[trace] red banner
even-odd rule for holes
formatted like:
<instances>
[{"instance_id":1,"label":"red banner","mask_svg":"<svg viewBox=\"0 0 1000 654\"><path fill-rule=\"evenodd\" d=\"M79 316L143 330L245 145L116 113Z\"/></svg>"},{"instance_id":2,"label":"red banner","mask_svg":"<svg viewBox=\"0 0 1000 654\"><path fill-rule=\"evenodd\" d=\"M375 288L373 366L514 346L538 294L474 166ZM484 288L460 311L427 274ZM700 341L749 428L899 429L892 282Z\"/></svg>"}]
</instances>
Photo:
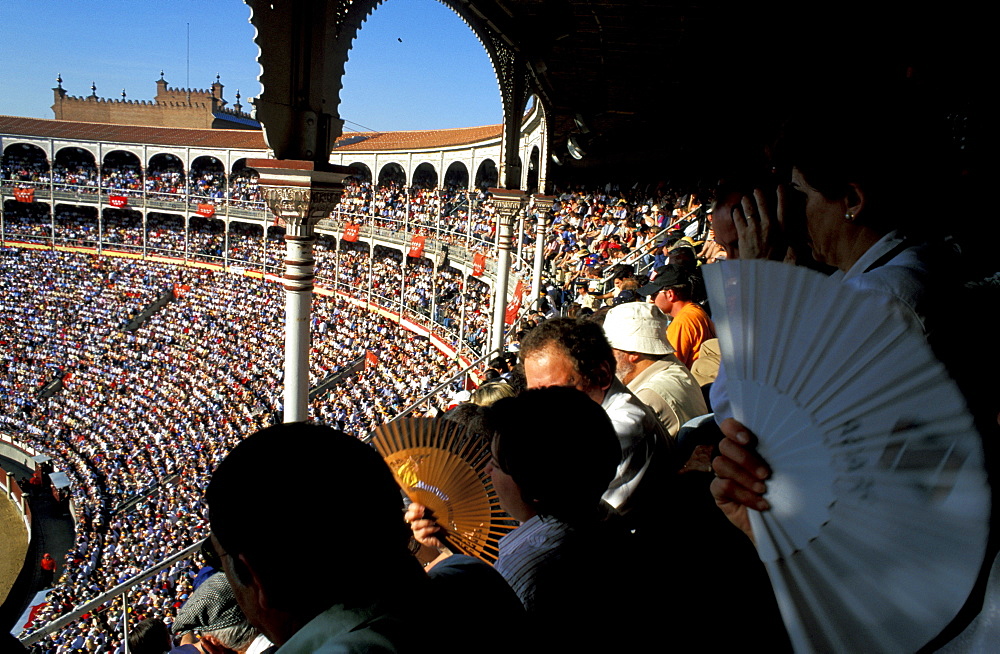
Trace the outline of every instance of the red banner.
<instances>
[{"instance_id":1,"label":"red banner","mask_svg":"<svg viewBox=\"0 0 1000 654\"><path fill-rule=\"evenodd\" d=\"M486 261L486 256L482 253L475 253L473 257L473 268L472 275L477 277L482 276L485 271Z\"/></svg>"},{"instance_id":2,"label":"red banner","mask_svg":"<svg viewBox=\"0 0 1000 654\"><path fill-rule=\"evenodd\" d=\"M523 282L518 280L513 297L507 305L505 315L505 323L509 325L513 324L516 320L522 304L524 291L525 291Z\"/></svg>"},{"instance_id":3,"label":"red banner","mask_svg":"<svg viewBox=\"0 0 1000 654\"><path fill-rule=\"evenodd\" d=\"M33 202L34 194L34 189L30 188L14 188L14 195L17 201L20 202L29 203Z\"/></svg>"},{"instance_id":4,"label":"red banner","mask_svg":"<svg viewBox=\"0 0 1000 654\"><path fill-rule=\"evenodd\" d=\"M342 240L348 242L354 242L358 240L359 236L359 225L352 223L346 223L344 229Z\"/></svg>"},{"instance_id":5,"label":"red banner","mask_svg":"<svg viewBox=\"0 0 1000 654\"><path fill-rule=\"evenodd\" d=\"M185 284L175 283L173 289L174 298L178 299L182 297L188 293L191 289L190 285Z\"/></svg>"},{"instance_id":6,"label":"red banner","mask_svg":"<svg viewBox=\"0 0 1000 654\"><path fill-rule=\"evenodd\" d=\"M378 357L374 353L370 351L366 351L365 357L366 367L373 367L378 365L379 361Z\"/></svg>"},{"instance_id":7,"label":"red banner","mask_svg":"<svg viewBox=\"0 0 1000 654\"><path fill-rule=\"evenodd\" d=\"M421 257L424 251L425 236L416 235L412 239L410 244L409 257Z\"/></svg>"},{"instance_id":8,"label":"red banner","mask_svg":"<svg viewBox=\"0 0 1000 654\"><path fill-rule=\"evenodd\" d=\"M109 202L113 207L120 208L127 206L127 200L128 200L126 196L109 196Z\"/></svg>"},{"instance_id":9,"label":"red banner","mask_svg":"<svg viewBox=\"0 0 1000 654\"><path fill-rule=\"evenodd\" d=\"M215 204L198 204L198 208L196 213L204 217L210 217L214 215L215 211Z\"/></svg>"}]
</instances>

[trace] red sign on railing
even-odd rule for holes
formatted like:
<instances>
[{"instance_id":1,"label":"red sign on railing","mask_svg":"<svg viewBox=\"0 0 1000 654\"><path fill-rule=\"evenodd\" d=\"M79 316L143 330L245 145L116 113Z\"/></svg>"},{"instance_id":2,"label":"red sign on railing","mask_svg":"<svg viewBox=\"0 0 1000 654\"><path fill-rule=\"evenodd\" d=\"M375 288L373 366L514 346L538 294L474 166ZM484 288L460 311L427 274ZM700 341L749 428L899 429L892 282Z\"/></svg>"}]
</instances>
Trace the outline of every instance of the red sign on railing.
<instances>
[{"instance_id":1,"label":"red sign on railing","mask_svg":"<svg viewBox=\"0 0 1000 654\"><path fill-rule=\"evenodd\" d=\"M478 277L484 275L486 264L486 257L484 253L475 253L473 257L473 268L472 275Z\"/></svg>"},{"instance_id":2,"label":"red sign on railing","mask_svg":"<svg viewBox=\"0 0 1000 654\"><path fill-rule=\"evenodd\" d=\"M34 189L30 188L14 188L14 195L17 201L20 202L29 203L33 202L34 194Z\"/></svg>"},{"instance_id":3,"label":"red sign on railing","mask_svg":"<svg viewBox=\"0 0 1000 654\"><path fill-rule=\"evenodd\" d=\"M109 202L112 206L117 208L121 208L126 206L128 202L128 198L125 196L109 196Z\"/></svg>"},{"instance_id":4,"label":"red sign on railing","mask_svg":"<svg viewBox=\"0 0 1000 654\"><path fill-rule=\"evenodd\" d=\"M365 357L366 367L374 367L378 365L379 361L378 357L371 351L366 351Z\"/></svg>"},{"instance_id":5,"label":"red sign on railing","mask_svg":"<svg viewBox=\"0 0 1000 654\"><path fill-rule=\"evenodd\" d=\"M416 235L411 239L409 254L410 257L421 257L424 251L425 241L425 236Z\"/></svg>"},{"instance_id":6,"label":"red sign on railing","mask_svg":"<svg viewBox=\"0 0 1000 654\"><path fill-rule=\"evenodd\" d=\"M352 223L345 223L342 240L349 242L354 242L358 240L359 236L359 225Z\"/></svg>"},{"instance_id":7,"label":"red sign on railing","mask_svg":"<svg viewBox=\"0 0 1000 654\"><path fill-rule=\"evenodd\" d=\"M512 325L516 320L521 307L525 290L523 282L518 280L513 297L507 305L505 315L505 323L508 325Z\"/></svg>"},{"instance_id":8,"label":"red sign on railing","mask_svg":"<svg viewBox=\"0 0 1000 654\"><path fill-rule=\"evenodd\" d=\"M210 217L214 215L215 211L215 204L200 204L199 202L198 207L197 214L206 217Z\"/></svg>"}]
</instances>

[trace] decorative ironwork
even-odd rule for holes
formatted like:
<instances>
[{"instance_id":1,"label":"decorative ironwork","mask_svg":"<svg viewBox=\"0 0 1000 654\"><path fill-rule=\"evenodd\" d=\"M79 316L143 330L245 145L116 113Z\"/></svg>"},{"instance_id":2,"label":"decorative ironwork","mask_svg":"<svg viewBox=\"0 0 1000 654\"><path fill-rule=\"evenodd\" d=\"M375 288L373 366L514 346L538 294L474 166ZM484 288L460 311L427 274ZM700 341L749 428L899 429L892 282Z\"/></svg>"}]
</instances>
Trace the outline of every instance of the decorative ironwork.
<instances>
[{"instance_id":1,"label":"decorative ironwork","mask_svg":"<svg viewBox=\"0 0 1000 654\"><path fill-rule=\"evenodd\" d=\"M310 233L317 222L328 217L338 204L344 190L314 189L299 187L275 186L263 186L262 190L268 207L278 220L285 223L281 226L291 227L297 232L299 227L308 227Z\"/></svg>"}]
</instances>

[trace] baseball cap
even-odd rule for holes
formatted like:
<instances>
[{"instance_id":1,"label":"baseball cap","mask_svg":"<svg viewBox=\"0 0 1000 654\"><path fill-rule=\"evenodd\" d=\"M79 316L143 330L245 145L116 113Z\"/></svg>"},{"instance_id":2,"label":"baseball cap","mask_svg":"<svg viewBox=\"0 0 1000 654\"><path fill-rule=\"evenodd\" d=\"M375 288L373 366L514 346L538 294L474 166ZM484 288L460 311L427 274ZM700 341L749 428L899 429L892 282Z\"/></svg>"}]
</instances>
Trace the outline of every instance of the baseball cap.
<instances>
[{"instance_id":1,"label":"baseball cap","mask_svg":"<svg viewBox=\"0 0 1000 654\"><path fill-rule=\"evenodd\" d=\"M686 271L676 265L670 264L656 269L650 277L650 282L637 290L640 295L649 296L667 287L683 285L689 283L689 276Z\"/></svg>"}]
</instances>

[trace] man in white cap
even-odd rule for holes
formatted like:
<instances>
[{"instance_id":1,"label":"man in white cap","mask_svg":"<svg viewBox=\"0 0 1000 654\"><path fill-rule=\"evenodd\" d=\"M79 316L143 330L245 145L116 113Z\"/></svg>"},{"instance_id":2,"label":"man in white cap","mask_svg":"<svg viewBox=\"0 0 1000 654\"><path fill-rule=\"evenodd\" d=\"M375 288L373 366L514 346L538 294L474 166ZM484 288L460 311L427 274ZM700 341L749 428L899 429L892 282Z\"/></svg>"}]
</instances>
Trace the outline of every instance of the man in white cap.
<instances>
[{"instance_id":1,"label":"man in white cap","mask_svg":"<svg viewBox=\"0 0 1000 654\"><path fill-rule=\"evenodd\" d=\"M641 400L652 408L670 436L676 437L681 425L693 418L709 412L699 385L688 369L676 356L666 336L667 318L655 305L647 303L628 303L613 308L605 318L604 329L617 361L616 376Z\"/></svg>"}]
</instances>

